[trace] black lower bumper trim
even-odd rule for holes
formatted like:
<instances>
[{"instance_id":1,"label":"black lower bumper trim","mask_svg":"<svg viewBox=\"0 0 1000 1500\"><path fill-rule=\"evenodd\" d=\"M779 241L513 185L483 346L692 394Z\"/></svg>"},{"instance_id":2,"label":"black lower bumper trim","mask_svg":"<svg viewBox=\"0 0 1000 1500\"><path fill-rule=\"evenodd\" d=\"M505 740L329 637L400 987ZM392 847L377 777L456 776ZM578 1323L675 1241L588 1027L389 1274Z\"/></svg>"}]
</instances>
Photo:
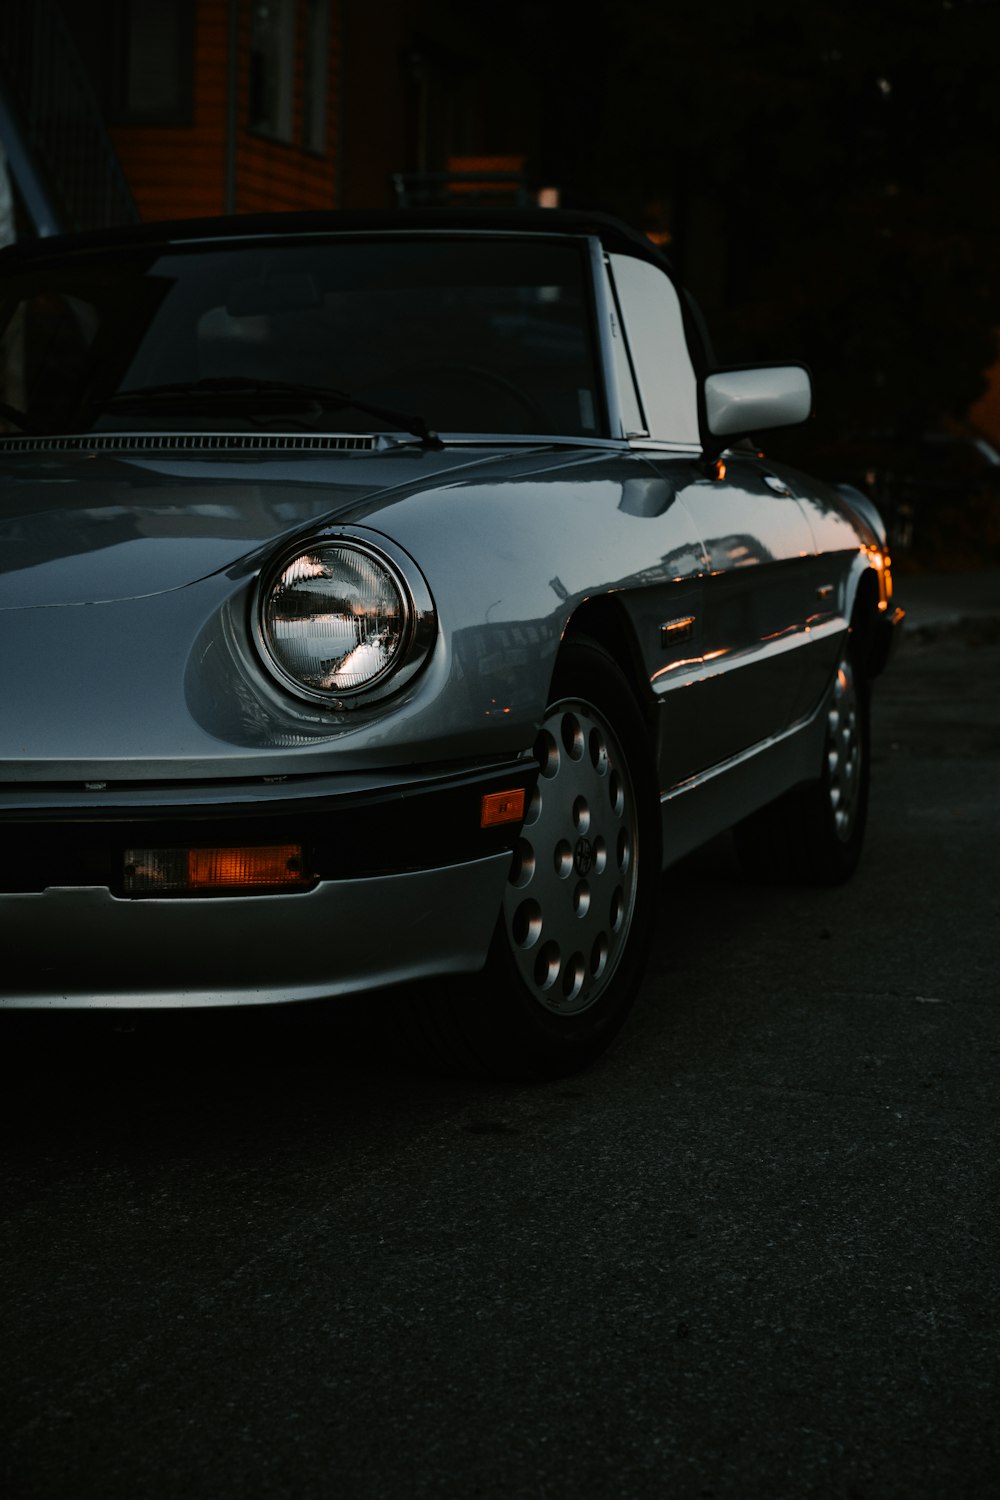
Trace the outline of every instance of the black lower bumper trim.
<instances>
[{"instance_id":1,"label":"black lower bumper trim","mask_svg":"<svg viewBox=\"0 0 1000 1500\"><path fill-rule=\"evenodd\" d=\"M454 780L396 788L379 793L322 796L220 807L125 810L20 815L7 813L0 820L0 892L34 892L57 886L103 886L122 896L125 849L301 844L308 869L315 880L353 879L458 864L514 848L521 823L481 828L482 798L490 792L523 788L526 806L537 777L537 765L520 760L512 765L456 774Z\"/></svg>"}]
</instances>

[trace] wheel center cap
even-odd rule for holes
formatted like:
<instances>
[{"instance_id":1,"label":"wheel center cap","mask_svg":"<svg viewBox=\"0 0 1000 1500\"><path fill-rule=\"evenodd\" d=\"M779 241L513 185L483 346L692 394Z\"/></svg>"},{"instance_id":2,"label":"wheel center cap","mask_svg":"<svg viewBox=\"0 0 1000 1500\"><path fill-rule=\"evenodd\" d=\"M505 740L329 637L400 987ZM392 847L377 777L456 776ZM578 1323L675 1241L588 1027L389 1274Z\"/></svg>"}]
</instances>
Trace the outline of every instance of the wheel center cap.
<instances>
[{"instance_id":1,"label":"wheel center cap","mask_svg":"<svg viewBox=\"0 0 1000 1500\"><path fill-rule=\"evenodd\" d=\"M576 844L574 852L574 866L577 876L584 877L590 872L593 862L593 849L590 840L585 837L580 837Z\"/></svg>"}]
</instances>

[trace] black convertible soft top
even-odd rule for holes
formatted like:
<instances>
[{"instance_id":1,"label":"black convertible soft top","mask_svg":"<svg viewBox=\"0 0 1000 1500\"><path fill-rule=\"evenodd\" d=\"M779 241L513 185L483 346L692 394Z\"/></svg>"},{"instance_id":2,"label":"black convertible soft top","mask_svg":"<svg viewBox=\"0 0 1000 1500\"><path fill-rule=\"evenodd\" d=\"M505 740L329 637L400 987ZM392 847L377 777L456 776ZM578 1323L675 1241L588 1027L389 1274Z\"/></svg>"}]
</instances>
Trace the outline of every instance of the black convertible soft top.
<instances>
[{"instance_id":1,"label":"black convertible soft top","mask_svg":"<svg viewBox=\"0 0 1000 1500\"><path fill-rule=\"evenodd\" d=\"M0 251L0 264L71 252L148 245L155 246L187 241L282 235L289 236L325 233L406 233L410 231L474 231L597 236L608 250L628 253L654 263L672 274L670 262L651 241L613 216L598 212L550 209L456 208L451 207L352 211L337 210L254 214L144 223L23 241Z\"/></svg>"}]
</instances>

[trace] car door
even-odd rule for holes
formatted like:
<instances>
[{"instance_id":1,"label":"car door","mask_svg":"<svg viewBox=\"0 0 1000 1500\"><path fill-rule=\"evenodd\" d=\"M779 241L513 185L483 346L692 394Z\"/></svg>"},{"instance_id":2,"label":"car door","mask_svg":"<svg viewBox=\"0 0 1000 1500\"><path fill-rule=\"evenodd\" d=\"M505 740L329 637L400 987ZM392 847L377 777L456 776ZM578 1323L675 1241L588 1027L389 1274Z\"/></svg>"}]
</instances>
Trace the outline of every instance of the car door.
<instances>
[{"instance_id":1,"label":"car door","mask_svg":"<svg viewBox=\"0 0 1000 1500\"><path fill-rule=\"evenodd\" d=\"M684 758L688 776L720 764L779 734L790 723L803 667L799 648L806 642L816 600L810 565L816 547L805 513L790 489L762 466L754 450L727 454L724 466L703 465L695 369L678 293L664 270L638 257L612 254L607 257L614 299L626 336L628 375L634 383L635 402L622 401L627 437L671 487L689 515L702 552L702 580L697 612L684 621L664 621L674 659L665 665L653 687L684 684L689 702L684 724L695 734ZM618 389L629 389L624 356L619 359Z\"/></svg>"},{"instance_id":2,"label":"car door","mask_svg":"<svg viewBox=\"0 0 1000 1500\"><path fill-rule=\"evenodd\" d=\"M683 499L702 541L706 558L700 639L702 674L699 689L702 751L706 765L716 765L782 732L790 724L798 698L815 599L812 562L814 547L809 525L797 498L752 456L728 454L718 477L703 476L683 491Z\"/></svg>"}]
</instances>

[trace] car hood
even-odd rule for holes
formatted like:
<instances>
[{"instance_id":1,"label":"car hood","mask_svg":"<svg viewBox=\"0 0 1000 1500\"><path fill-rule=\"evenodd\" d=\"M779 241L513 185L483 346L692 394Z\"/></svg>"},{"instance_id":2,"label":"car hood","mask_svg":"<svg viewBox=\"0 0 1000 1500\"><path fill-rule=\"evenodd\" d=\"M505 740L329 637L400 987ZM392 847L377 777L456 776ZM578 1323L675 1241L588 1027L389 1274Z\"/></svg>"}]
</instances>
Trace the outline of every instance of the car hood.
<instances>
[{"instance_id":1,"label":"car hood","mask_svg":"<svg viewBox=\"0 0 1000 1500\"><path fill-rule=\"evenodd\" d=\"M361 508L370 511L377 498L444 482L455 472L524 460L526 450L465 449L428 450L408 447L389 451L265 457L106 456L92 453L0 455L0 609L117 602L169 592L228 568L282 537L314 524L341 518ZM566 462L566 454L551 453L552 463ZM543 454L532 453L536 469Z\"/></svg>"}]
</instances>

